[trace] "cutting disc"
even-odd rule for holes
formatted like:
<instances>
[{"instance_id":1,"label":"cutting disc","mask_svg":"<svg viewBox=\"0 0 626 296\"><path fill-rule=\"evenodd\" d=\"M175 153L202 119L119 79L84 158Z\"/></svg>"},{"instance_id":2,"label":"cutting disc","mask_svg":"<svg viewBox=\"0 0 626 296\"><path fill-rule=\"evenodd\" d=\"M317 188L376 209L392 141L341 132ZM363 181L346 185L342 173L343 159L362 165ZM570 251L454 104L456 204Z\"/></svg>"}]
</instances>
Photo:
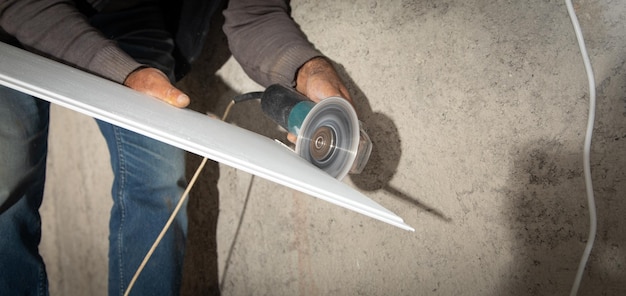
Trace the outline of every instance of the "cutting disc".
<instances>
[{"instance_id":1,"label":"cutting disc","mask_svg":"<svg viewBox=\"0 0 626 296\"><path fill-rule=\"evenodd\" d=\"M350 103L342 98L336 97L332 97L323 100L315 105L308 114L301 126L296 143L295 151L302 157L312 163L332 176L340 180L348 174L355 160L359 142L359 123L356 113Z\"/></svg>"}]
</instances>

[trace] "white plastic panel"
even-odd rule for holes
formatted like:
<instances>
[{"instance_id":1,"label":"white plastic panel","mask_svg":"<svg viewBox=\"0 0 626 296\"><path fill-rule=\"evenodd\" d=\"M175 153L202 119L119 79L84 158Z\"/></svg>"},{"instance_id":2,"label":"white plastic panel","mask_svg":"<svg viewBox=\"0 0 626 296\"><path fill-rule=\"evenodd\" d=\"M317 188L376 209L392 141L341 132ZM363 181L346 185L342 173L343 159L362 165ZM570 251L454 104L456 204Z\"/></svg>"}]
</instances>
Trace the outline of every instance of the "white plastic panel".
<instances>
[{"instance_id":1,"label":"white plastic panel","mask_svg":"<svg viewBox=\"0 0 626 296\"><path fill-rule=\"evenodd\" d=\"M179 109L118 84L8 45L0 43L0 84L133 131L272 181L401 228L413 231L401 218L349 186L328 175L281 145L268 138L188 109Z\"/></svg>"}]
</instances>

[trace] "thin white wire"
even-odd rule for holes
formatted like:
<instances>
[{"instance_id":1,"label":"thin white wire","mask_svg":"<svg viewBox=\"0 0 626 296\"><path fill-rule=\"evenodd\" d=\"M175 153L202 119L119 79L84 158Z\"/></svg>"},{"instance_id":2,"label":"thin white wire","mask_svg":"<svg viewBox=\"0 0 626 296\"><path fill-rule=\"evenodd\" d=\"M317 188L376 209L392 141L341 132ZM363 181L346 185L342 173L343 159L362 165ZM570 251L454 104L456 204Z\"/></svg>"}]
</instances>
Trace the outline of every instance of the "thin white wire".
<instances>
[{"instance_id":1,"label":"thin white wire","mask_svg":"<svg viewBox=\"0 0 626 296\"><path fill-rule=\"evenodd\" d=\"M586 71L589 85L589 105L587 129L584 143L583 160L584 171L590 223L589 234L585 249L581 258L573 285L570 294L572 296L577 295L583 274L594 243L597 230L597 222L595 202L591 175L590 162L590 152L593 129L595 119L596 97L595 81L593 72L580 26L573 7L571 0L565 0L568 12L573 25Z\"/></svg>"},{"instance_id":2,"label":"thin white wire","mask_svg":"<svg viewBox=\"0 0 626 296\"><path fill-rule=\"evenodd\" d=\"M124 296L128 296L140 274L151 257L154 251L160 242L171 225L174 219L178 213L185 201L188 197L190 192L194 185L200 173L204 167L208 159L204 157L195 172L192 178L181 196L177 205L151 247L145 256L142 262L136 271L128 286L125 291ZM226 121L231 109L235 102L231 101L227 107L222 118L222 121Z\"/></svg>"},{"instance_id":3,"label":"thin white wire","mask_svg":"<svg viewBox=\"0 0 626 296\"><path fill-rule=\"evenodd\" d=\"M176 207L170 216L167 222L157 238L154 242L150 249L145 256L142 262L136 271L123 296L128 296L138 277L142 271L158 245L162 239L172 223L185 201L188 196L190 191L207 161L207 158L203 158L202 162L197 169L186 189L179 200Z\"/></svg>"}]
</instances>

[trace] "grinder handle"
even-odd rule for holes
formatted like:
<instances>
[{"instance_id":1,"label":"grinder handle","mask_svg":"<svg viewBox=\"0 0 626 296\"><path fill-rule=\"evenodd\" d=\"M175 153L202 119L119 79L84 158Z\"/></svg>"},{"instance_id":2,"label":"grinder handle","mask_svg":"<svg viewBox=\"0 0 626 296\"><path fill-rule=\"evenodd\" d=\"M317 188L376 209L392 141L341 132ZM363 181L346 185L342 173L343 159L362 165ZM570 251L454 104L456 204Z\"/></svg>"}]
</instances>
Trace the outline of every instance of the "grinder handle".
<instances>
[{"instance_id":1,"label":"grinder handle","mask_svg":"<svg viewBox=\"0 0 626 296\"><path fill-rule=\"evenodd\" d=\"M292 88L277 84L273 84L266 88L261 97L261 107L264 113L282 127L290 131L290 125L289 123L290 115L295 106L303 102L310 102L313 104L309 99Z\"/></svg>"}]
</instances>

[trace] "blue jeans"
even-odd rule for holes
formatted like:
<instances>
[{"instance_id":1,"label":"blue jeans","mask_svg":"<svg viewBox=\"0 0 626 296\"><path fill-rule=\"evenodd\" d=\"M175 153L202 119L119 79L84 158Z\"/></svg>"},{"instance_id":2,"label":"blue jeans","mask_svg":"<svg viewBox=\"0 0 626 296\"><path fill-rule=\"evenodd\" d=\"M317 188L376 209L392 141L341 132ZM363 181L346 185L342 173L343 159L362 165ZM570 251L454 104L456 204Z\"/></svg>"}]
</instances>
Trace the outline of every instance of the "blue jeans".
<instances>
[{"instance_id":1,"label":"blue jeans","mask_svg":"<svg viewBox=\"0 0 626 296\"><path fill-rule=\"evenodd\" d=\"M46 163L48 124L49 104L4 87L0 86L0 276L0 295L47 295L47 283L46 274L42 259L38 252L38 246L41 236L41 224L38 209L41 203L43 194Z\"/></svg>"},{"instance_id":2,"label":"blue jeans","mask_svg":"<svg viewBox=\"0 0 626 296\"><path fill-rule=\"evenodd\" d=\"M106 140L111 156L111 162L115 177L112 188L113 206L110 219L109 254L109 295L122 295L130 280L175 207L186 185L184 174L184 151L174 147L98 120L99 127ZM182 267L187 228L187 218L185 205L145 267L133 289L133 295L178 295L182 274Z\"/></svg>"},{"instance_id":3,"label":"blue jeans","mask_svg":"<svg viewBox=\"0 0 626 296\"><path fill-rule=\"evenodd\" d=\"M41 222L38 210L42 201L46 167L49 103L0 86L0 202L2 209L0 216L0 295L47 295L47 282L44 263L37 250L41 235ZM111 162L115 177L112 189L113 204L110 221L109 270L109 295L121 295L147 252L171 213L184 189L184 151L160 142L103 122L97 122L106 140L111 156ZM183 208L138 279L132 291L138 295L177 295L180 287L186 232L187 218Z\"/></svg>"},{"instance_id":4,"label":"blue jeans","mask_svg":"<svg viewBox=\"0 0 626 296\"><path fill-rule=\"evenodd\" d=\"M0 295L47 295L47 281L44 263L38 251L41 234L41 221L38 210L42 201L45 176L49 111L49 103L4 87L0 86ZM109 257L109 295L122 295L138 267L175 207L186 185L184 174L184 151L160 142L98 120L98 125L108 145L114 177L112 189L113 205L110 218ZM186 207L183 207L133 287L132 295L178 295L181 283L183 257L187 228ZM141 25L157 26L146 28L132 28L109 26L116 23L136 25L129 22L116 22L117 15L99 15L92 20L95 26L106 26L112 30L104 33L113 38L118 34L129 39L116 39L119 45L138 61L158 68L173 78L173 42L155 19L145 22L124 12L123 16ZM147 33L152 37L156 36L155 29L161 35L155 40L145 41L141 34ZM137 15L153 15L158 17L158 13L142 10ZM143 41L138 44L131 44L135 40Z\"/></svg>"}]
</instances>

